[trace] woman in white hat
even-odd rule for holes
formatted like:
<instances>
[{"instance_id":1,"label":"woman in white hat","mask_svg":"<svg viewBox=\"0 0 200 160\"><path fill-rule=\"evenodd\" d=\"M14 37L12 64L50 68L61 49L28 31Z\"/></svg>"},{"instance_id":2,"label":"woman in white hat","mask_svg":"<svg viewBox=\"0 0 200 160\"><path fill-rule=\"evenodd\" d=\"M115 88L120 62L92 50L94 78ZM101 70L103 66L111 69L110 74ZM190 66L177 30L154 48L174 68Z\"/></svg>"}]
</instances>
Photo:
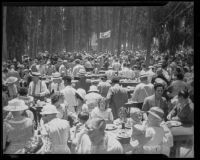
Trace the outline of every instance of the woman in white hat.
<instances>
[{"instance_id":1,"label":"woman in white hat","mask_svg":"<svg viewBox=\"0 0 200 160\"><path fill-rule=\"evenodd\" d=\"M64 89L65 88L64 81L63 81L60 73L58 72L56 72L52 74L52 81L50 85L49 84L49 89L50 93L54 92L52 93L58 92Z\"/></svg>"},{"instance_id":2,"label":"woman in white hat","mask_svg":"<svg viewBox=\"0 0 200 160\"><path fill-rule=\"evenodd\" d=\"M16 84L18 80L16 77L9 77L8 79L7 77L6 84L8 87L8 92L9 98L10 100L16 97L17 97L18 92L17 89L17 85Z\"/></svg>"},{"instance_id":3,"label":"woman in white hat","mask_svg":"<svg viewBox=\"0 0 200 160\"><path fill-rule=\"evenodd\" d=\"M34 121L34 111L33 113L30 109L29 111L31 105L32 105L34 98L31 96L29 96L27 95L28 91L26 88L22 87L19 88L18 97L15 99L23 100L25 103L29 108L22 113L23 116L33 119L31 120ZM8 112L10 113L7 115L6 119L10 119L12 116L12 112Z\"/></svg>"},{"instance_id":4,"label":"woman in white hat","mask_svg":"<svg viewBox=\"0 0 200 160\"><path fill-rule=\"evenodd\" d=\"M164 141L168 140L165 138L166 134L165 133L165 129L161 126L161 122L163 121L164 116L164 112L161 108L157 107L152 107L148 112L148 118L145 131L145 138L143 142L143 153L146 154L164 154L168 156L169 156L169 150L171 146L167 146L170 144Z\"/></svg>"},{"instance_id":5,"label":"woman in white hat","mask_svg":"<svg viewBox=\"0 0 200 160\"><path fill-rule=\"evenodd\" d=\"M68 121L63 119L57 118L57 114L59 113L54 105L50 104L46 104L43 108L41 114L42 115L42 119L44 123L41 127L41 134L45 136L45 135L49 137L50 140L52 145L51 152L53 154L65 154L70 153L70 150L67 144L70 134L70 128L69 123Z\"/></svg>"},{"instance_id":6,"label":"woman in white hat","mask_svg":"<svg viewBox=\"0 0 200 160\"><path fill-rule=\"evenodd\" d=\"M16 99L12 99L14 100L9 101L8 106L4 107L4 110L10 112L12 112L13 117L9 120L5 120L3 124L3 145L4 153L6 154L10 154L21 153L20 150L25 146L26 142L30 140L31 137L33 137L33 124L31 119L23 116L22 115L21 113L25 110L29 108L28 107L23 100ZM8 146L5 144L9 144Z\"/></svg>"}]
</instances>

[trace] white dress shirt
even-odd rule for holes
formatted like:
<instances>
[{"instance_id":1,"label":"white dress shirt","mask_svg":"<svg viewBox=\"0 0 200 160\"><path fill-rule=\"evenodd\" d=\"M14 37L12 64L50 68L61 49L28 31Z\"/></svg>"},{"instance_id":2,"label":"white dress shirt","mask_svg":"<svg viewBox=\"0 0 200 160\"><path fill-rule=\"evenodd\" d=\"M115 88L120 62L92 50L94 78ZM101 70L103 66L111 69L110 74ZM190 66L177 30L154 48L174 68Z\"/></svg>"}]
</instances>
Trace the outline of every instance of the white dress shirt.
<instances>
[{"instance_id":1,"label":"white dress shirt","mask_svg":"<svg viewBox=\"0 0 200 160\"><path fill-rule=\"evenodd\" d=\"M28 92L29 95L39 94L43 93L41 94L45 94L44 95L49 93L49 90L48 90L45 82L40 80L36 83L36 86L35 93L33 93L34 87L34 82L32 81L30 82Z\"/></svg>"}]
</instances>

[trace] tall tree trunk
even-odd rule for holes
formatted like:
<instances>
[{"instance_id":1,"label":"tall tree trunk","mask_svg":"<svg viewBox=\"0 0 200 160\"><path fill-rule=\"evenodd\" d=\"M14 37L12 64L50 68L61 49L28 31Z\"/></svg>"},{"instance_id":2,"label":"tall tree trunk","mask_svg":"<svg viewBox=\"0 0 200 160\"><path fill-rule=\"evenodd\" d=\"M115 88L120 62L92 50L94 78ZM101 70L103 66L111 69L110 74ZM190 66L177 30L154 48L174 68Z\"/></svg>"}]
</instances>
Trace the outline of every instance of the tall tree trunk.
<instances>
[{"instance_id":1,"label":"tall tree trunk","mask_svg":"<svg viewBox=\"0 0 200 160\"><path fill-rule=\"evenodd\" d=\"M52 51L53 37L53 9L51 6L50 11L50 53L53 54Z\"/></svg>"},{"instance_id":2,"label":"tall tree trunk","mask_svg":"<svg viewBox=\"0 0 200 160\"><path fill-rule=\"evenodd\" d=\"M120 16L119 23L119 30L118 35L119 33L118 40L118 47L117 56L119 57L121 50L121 37L122 27L120 26L122 26L123 12L123 6L122 8L121 6L120 11L119 18Z\"/></svg>"},{"instance_id":3,"label":"tall tree trunk","mask_svg":"<svg viewBox=\"0 0 200 160\"><path fill-rule=\"evenodd\" d=\"M7 55L7 41L6 26L6 21L7 11L7 7L5 7L7 6L3 7L3 43L2 52L3 58L2 56L3 60L6 60L8 58Z\"/></svg>"},{"instance_id":4,"label":"tall tree trunk","mask_svg":"<svg viewBox=\"0 0 200 160\"><path fill-rule=\"evenodd\" d=\"M151 47L152 37L152 32L151 34L152 30L152 23L151 25L152 21L152 9L149 5L148 10L148 14L149 18L148 16L148 21L147 36L147 47L146 62L146 66L149 66L150 58Z\"/></svg>"}]
</instances>

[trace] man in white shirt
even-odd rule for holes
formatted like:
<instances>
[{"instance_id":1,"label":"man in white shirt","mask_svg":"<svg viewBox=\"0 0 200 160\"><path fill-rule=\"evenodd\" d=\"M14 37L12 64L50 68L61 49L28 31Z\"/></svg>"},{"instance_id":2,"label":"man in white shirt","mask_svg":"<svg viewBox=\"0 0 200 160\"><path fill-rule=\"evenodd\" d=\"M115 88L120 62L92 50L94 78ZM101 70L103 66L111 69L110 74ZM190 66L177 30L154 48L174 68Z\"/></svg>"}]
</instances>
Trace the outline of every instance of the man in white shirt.
<instances>
[{"instance_id":1,"label":"man in white shirt","mask_svg":"<svg viewBox=\"0 0 200 160\"><path fill-rule=\"evenodd\" d=\"M75 62L76 64L73 68L73 69L72 73L73 77L78 77L78 74L80 69L84 69L85 71L85 67L84 66L80 64L80 60L78 59L76 59Z\"/></svg>"},{"instance_id":2,"label":"man in white shirt","mask_svg":"<svg viewBox=\"0 0 200 160\"><path fill-rule=\"evenodd\" d=\"M75 108L77 105L77 100L75 94L76 96L76 89L73 88L71 82L72 78L70 76L67 76L63 77L64 82L66 86L66 87L60 92L64 94L64 102L67 107L68 116L69 116L75 113ZM72 120L73 119L69 120L72 124Z\"/></svg>"},{"instance_id":3,"label":"man in white shirt","mask_svg":"<svg viewBox=\"0 0 200 160\"><path fill-rule=\"evenodd\" d=\"M146 65L143 63L141 66L142 70L140 71L140 75L142 75L146 74L147 70Z\"/></svg>"},{"instance_id":4,"label":"man in white shirt","mask_svg":"<svg viewBox=\"0 0 200 160\"><path fill-rule=\"evenodd\" d=\"M35 97L43 97L48 94L49 94L49 90L48 90L45 82L39 79L39 76L42 75L38 72L32 72L32 80L29 85L28 94Z\"/></svg>"},{"instance_id":5,"label":"man in white shirt","mask_svg":"<svg viewBox=\"0 0 200 160\"><path fill-rule=\"evenodd\" d=\"M106 74L108 80L112 80L112 79L115 75L115 71L113 70L111 66L110 66L106 72L105 74Z\"/></svg>"},{"instance_id":6,"label":"man in white shirt","mask_svg":"<svg viewBox=\"0 0 200 160\"><path fill-rule=\"evenodd\" d=\"M46 104L43 108L41 113L43 122L41 134L45 136L47 136L48 135L51 141L51 148L50 153L55 154L69 154L70 152L70 150L67 144L68 140L70 136L70 129L69 122L66 120L58 118L57 117L58 112L55 106L50 104Z\"/></svg>"},{"instance_id":7,"label":"man in white shirt","mask_svg":"<svg viewBox=\"0 0 200 160\"><path fill-rule=\"evenodd\" d=\"M121 67L121 65L118 59L112 64L113 71L114 70L115 71L119 71Z\"/></svg>"},{"instance_id":8,"label":"man in white shirt","mask_svg":"<svg viewBox=\"0 0 200 160\"><path fill-rule=\"evenodd\" d=\"M135 75L134 71L129 68L128 69L128 64L126 63L124 63L122 71L119 72L119 76L125 78L132 79L136 76Z\"/></svg>"},{"instance_id":9,"label":"man in white shirt","mask_svg":"<svg viewBox=\"0 0 200 160\"><path fill-rule=\"evenodd\" d=\"M90 88L88 92L88 94L86 94L85 99L86 99L86 103L88 106L89 112L91 112L94 108L98 106L98 103L97 103L100 98L102 97L99 93L99 91L95 85L91 85L93 86L90 86Z\"/></svg>"},{"instance_id":10,"label":"man in white shirt","mask_svg":"<svg viewBox=\"0 0 200 160\"><path fill-rule=\"evenodd\" d=\"M145 98L154 94L154 88L153 84L149 83L148 82L148 75L142 75L140 78L141 83L137 85L132 96L132 101L138 102L138 107L141 109Z\"/></svg>"},{"instance_id":11,"label":"man in white shirt","mask_svg":"<svg viewBox=\"0 0 200 160\"><path fill-rule=\"evenodd\" d=\"M52 74L53 78L52 76L52 83L51 83L49 88L50 92L50 93L55 92L53 93L58 92L64 89L65 87L64 82L62 80L61 74L58 72L56 72Z\"/></svg>"}]
</instances>

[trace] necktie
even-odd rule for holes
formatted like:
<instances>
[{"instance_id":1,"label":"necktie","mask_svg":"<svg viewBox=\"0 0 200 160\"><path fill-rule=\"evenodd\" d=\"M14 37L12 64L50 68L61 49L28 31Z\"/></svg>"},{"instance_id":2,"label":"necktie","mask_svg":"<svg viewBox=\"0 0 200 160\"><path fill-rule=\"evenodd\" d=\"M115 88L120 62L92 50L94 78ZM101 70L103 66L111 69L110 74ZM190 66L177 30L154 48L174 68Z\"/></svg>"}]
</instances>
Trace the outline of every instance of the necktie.
<instances>
[{"instance_id":1,"label":"necktie","mask_svg":"<svg viewBox=\"0 0 200 160\"><path fill-rule=\"evenodd\" d=\"M32 95L34 96L35 95L36 87L36 83L33 83L33 91Z\"/></svg>"},{"instance_id":2,"label":"necktie","mask_svg":"<svg viewBox=\"0 0 200 160\"><path fill-rule=\"evenodd\" d=\"M58 83L57 91L59 91L60 83Z\"/></svg>"}]
</instances>

